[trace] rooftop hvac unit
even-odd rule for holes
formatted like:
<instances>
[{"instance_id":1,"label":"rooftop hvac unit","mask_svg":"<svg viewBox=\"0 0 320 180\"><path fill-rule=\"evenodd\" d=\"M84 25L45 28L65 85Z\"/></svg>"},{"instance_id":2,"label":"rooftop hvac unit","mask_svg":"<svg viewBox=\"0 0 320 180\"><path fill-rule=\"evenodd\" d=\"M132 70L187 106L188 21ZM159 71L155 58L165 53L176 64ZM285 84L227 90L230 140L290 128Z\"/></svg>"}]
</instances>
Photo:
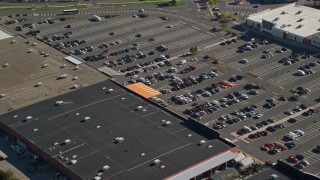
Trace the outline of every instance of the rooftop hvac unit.
<instances>
[{"instance_id":1,"label":"rooftop hvac unit","mask_svg":"<svg viewBox=\"0 0 320 180\"><path fill-rule=\"evenodd\" d=\"M59 77L61 79L66 79L67 78L67 74L64 74Z\"/></svg>"},{"instance_id":2,"label":"rooftop hvac unit","mask_svg":"<svg viewBox=\"0 0 320 180\"><path fill-rule=\"evenodd\" d=\"M117 137L114 139L117 143L121 143L124 142L125 139L122 137Z\"/></svg>"},{"instance_id":3,"label":"rooftop hvac unit","mask_svg":"<svg viewBox=\"0 0 320 180\"><path fill-rule=\"evenodd\" d=\"M77 162L77 160L71 160L70 164L71 163L72 164L76 164Z\"/></svg>"},{"instance_id":4,"label":"rooftop hvac unit","mask_svg":"<svg viewBox=\"0 0 320 180\"><path fill-rule=\"evenodd\" d=\"M66 139L64 142L66 145L71 143L71 140L70 139Z\"/></svg>"},{"instance_id":5,"label":"rooftop hvac unit","mask_svg":"<svg viewBox=\"0 0 320 180\"><path fill-rule=\"evenodd\" d=\"M108 91L109 93L114 92L114 89L110 88L112 89L108 89Z\"/></svg>"},{"instance_id":6,"label":"rooftop hvac unit","mask_svg":"<svg viewBox=\"0 0 320 180\"><path fill-rule=\"evenodd\" d=\"M170 121L166 121L164 125L167 126L169 126L173 123Z\"/></svg>"},{"instance_id":7,"label":"rooftop hvac unit","mask_svg":"<svg viewBox=\"0 0 320 180\"><path fill-rule=\"evenodd\" d=\"M43 85L43 83L41 82L39 82L35 84L34 87L39 87Z\"/></svg>"},{"instance_id":8,"label":"rooftop hvac unit","mask_svg":"<svg viewBox=\"0 0 320 180\"><path fill-rule=\"evenodd\" d=\"M199 145L203 145L207 142L205 140L201 140L199 143Z\"/></svg>"},{"instance_id":9,"label":"rooftop hvac unit","mask_svg":"<svg viewBox=\"0 0 320 180\"><path fill-rule=\"evenodd\" d=\"M80 86L76 84L72 86L71 85L71 89L78 89L79 87Z\"/></svg>"},{"instance_id":10,"label":"rooftop hvac unit","mask_svg":"<svg viewBox=\"0 0 320 180\"><path fill-rule=\"evenodd\" d=\"M63 105L65 103L62 101L57 101L56 100L55 105L60 106L58 105Z\"/></svg>"},{"instance_id":11,"label":"rooftop hvac unit","mask_svg":"<svg viewBox=\"0 0 320 180\"><path fill-rule=\"evenodd\" d=\"M154 165L157 165L161 163L162 162L158 159L155 159L153 162Z\"/></svg>"},{"instance_id":12,"label":"rooftop hvac unit","mask_svg":"<svg viewBox=\"0 0 320 180\"><path fill-rule=\"evenodd\" d=\"M102 167L103 172L104 171L106 171L110 170L110 166L106 165Z\"/></svg>"}]
</instances>

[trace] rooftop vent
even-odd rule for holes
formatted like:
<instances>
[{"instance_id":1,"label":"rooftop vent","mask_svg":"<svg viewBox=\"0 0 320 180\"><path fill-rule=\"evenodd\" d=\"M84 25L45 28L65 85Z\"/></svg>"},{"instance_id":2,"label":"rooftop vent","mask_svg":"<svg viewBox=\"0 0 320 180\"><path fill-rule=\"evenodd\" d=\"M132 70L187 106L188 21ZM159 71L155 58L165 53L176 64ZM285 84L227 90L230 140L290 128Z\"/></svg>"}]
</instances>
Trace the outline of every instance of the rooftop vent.
<instances>
[{"instance_id":1,"label":"rooftop vent","mask_svg":"<svg viewBox=\"0 0 320 180\"><path fill-rule=\"evenodd\" d=\"M36 128L32 130L34 131L32 132L38 132L38 129Z\"/></svg>"},{"instance_id":2,"label":"rooftop vent","mask_svg":"<svg viewBox=\"0 0 320 180\"><path fill-rule=\"evenodd\" d=\"M30 120L34 117L31 116L28 116L27 115L26 120Z\"/></svg>"},{"instance_id":3,"label":"rooftop vent","mask_svg":"<svg viewBox=\"0 0 320 180\"><path fill-rule=\"evenodd\" d=\"M165 165L161 165L160 168L160 169L164 169L165 167Z\"/></svg>"},{"instance_id":4,"label":"rooftop vent","mask_svg":"<svg viewBox=\"0 0 320 180\"><path fill-rule=\"evenodd\" d=\"M70 158L75 159L77 158L77 155L74 155Z\"/></svg>"},{"instance_id":5,"label":"rooftop vent","mask_svg":"<svg viewBox=\"0 0 320 180\"><path fill-rule=\"evenodd\" d=\"M154 165L157 165L161 163L162 162L158 159L155 159L153 162Z\"/></svg>"},{"instance_id":6,"label":"rooftop vent","mask_svg":"<svg viewBox=\"0 0 320 180\"><path fill-rule=\"evenodd\" d=\"M102 126L99 125L95 127L97 128L95 129L98 129Z\"/></svg>"},{"instance_id":7,"label":"rooftop vent","mask_svg":"<svg viewBox=\"0 0 320 180\"><path fill-rule=\"evenodd\" d=\"M5 63L2 67L8 67L9 65L9 63Z\"/></svg>"},{"instance_id":8,"label":"rooftop vent","mask_svg":"<svg viewBox=\"0 0 320 180\"><path fill-rule=\"evenodd\" d=\"M302 22L304 19L305 18L301 18L296 22Z\"/></svg>"},{"instance_id":9,"label":"rooftop vent","mask_svg":"<svg viewBox=\"0 0 320 180\"><path fill-rule=\"evenodd\" d=\"M108 93L114 92L114 89L110 88L112 89L108 89Z\"/></svg>"},{"instance_id":10,"label":"rooftop vent","mask_svg":"<svg viewBox=\"0 0 320 180\"><path fill-rule=\"evenodd\" d=\"M57 106L63 105L65 103L62 101L56 101L55 104Z\"/></svg>"},{"instance_id":11,"label":"rooftop vent","mask_svg":"<svg viewBox=\"0 0 320 180\"><path fill-rule=\"evenodd\" d=\"M80 115L80 113L75 113L75 117L76 116Z\"/></svg>"},{"instance_id":12,"label":"rooftop vent","mask_svg":"<svg viewBox=\"0 0 320 180\"><path fill-rule=\"evenodd\" d=\"M79 78L76 76L71 79L73 80L77 80Z\"/></svg>"},{"instance_id":13,"label":"rooftop vent","mask_svg":"<svg viewBox=\"0 0 320 180\"><path fill-rule=\"evenodd\" d=\"M104 171L106 171L110 170L110 166L106 165L102 167L103 172Z\"/></svg>"},{"instance_id":14,"label":"rooftop vent","mask_svg":"<svg viewBox=\"0 0 320 180\"><path fill-rule=\"evenodd\" d=\"M135 109L138 111L142 111L145 112L146 111L143 106L139 106Z\"/></svg>"},{"instance_id":15,"label":"rooftop vent","mask_svg":"<svg viewBox=\"0 0 320 180\"><path fill-rule=\"evenodd\" d=\"M117 137L114 139L116 143L120 143L124 142L125 139L122 137Z\"/></svg>"},{"instance_id":16,"label":"rooftop vent","mask_svg":"<svg viewBox=\"0 0 320 180\"><path fill-rule=\"evenodd\" d=\"M140 155L141 157L145 156L145 153L141 153Z\"/></svg>"},{"instance_id":17,"label":"rooftop vent","mask_svg":"<svg viewBox=\"0 0 320 180\"><path fill-rule=\"evenodd\" d=\"M303 24L301 24L296 27L299 28L303 27Z\"/></svg>"},{"instance_id":18,"label":"rooftop vent","mask_svg":"<svg viewBox=\"0 0 320 180\"><path fill-rule=\"evenodd\" d=\"M209 148L209 149L213 147L212 145L208 145L207 148Z\"/></svg>"},{"instance_id":19,"label":"rooftop vent","mask_svg":"<svg viewBox=\"0 0 320 180\"><path fill-rule=\"evenodd\" d=\"M54 145L52 146L55 146L60 145L58 144L60 143L56 142L52 144Z\"/></svg>"},{"instance_id":20,"label":"rooftop vent","mask_svg":"<svg viewBox=\"0 0 320 180\"><path fill-rule=\"evenodd\" d=\"M203 145L207 142L205 140L201 140L199 143L199 145Z\"/></svg>"},{"instance_id":21,"label":"rooftop vent","mask_svg":"<svg viewBox=\"0 0 320 180\"><path fill-rule=\"evenodd\" d=\"M77 162L77 160L71 160L70 164L76 164Z\"/></svg>"},{"instance_id":22,"label":"rooftop vent","mask_svg":"<svg viewBox=\"0 0 320 180\"><path fill-rule=\"evenodd\" d=\"M64 142L66 145L71 143L71 140L70 139L66 139Z\"/></svg>"},{"instance_id":23,"label":"rooftop vent","mask_svg":"<svg viewBox=\"0 0 320 180\"><path fill-rule=\"evenodd\" d=\"M85 116L87 117L84 117L84 121L89 121L91 118L89 116Z\"/></svg>"},{"instance_id":24,"label":"rooftop vent","mask_svg":"<svg viewBox=\"0 0 320 180\"><path fill-rule=\"evenodd\" d=\"M101 177L100 176L96 176L95 175L94 180L101 180Z\"/></svg>"},{"instance_id":25,"label":"rooftop vent","mask_svg":"<svg viewBox=\"0 0 320 180\"><path fill-rule=\"evenodd\" d=\"M192 134L188 134L187 137L192 137Z\"/></svg>"}]
</instances>

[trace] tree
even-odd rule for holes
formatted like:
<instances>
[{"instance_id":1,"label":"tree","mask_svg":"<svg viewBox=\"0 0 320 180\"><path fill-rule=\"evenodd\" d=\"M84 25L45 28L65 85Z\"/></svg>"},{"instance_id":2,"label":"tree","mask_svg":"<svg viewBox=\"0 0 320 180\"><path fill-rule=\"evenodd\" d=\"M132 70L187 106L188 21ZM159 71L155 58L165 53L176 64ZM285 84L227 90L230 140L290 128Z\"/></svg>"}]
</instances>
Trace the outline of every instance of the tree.
<instances>
[{"instance_id":1,"label":"tree","mask_svg":"<svg viewBox=\"0 0 320 180\"><path fill-rule=\"evenodd\" d=\"M211 8L216 2L216 0L207 0L209 5L210 5Z\"/></svg>"},{"instance_id":2,"label":"tree","mask_svg":"<svg viewBox=\"0 0 320 180\"><path fill-rule=\"evenodd\" d=\"M174 5L176 5L176 0L171 0L171 4Z\"/></svg>"},{"instance_id":3,"label":"tree","mask_svg":"<svg viewBox=\"0 0 320 180\"><path fill-rule=\"evenodd\" d=\"M18 180L20 179L16 178L13 172L14 171L8 170L9 171L4 171L0 169L0 179L3 180Z\"/></svg>"},{"instance_id":4,"label":"tree","mask_svg":"<svg viewBox=\"0 0 320 180\"><path fill-rule=\"evenodd\" d=\"M194 55L198 52L198 48L195 46L190 48L190 52L193 56Z\"/></svg>"}]
</instances>

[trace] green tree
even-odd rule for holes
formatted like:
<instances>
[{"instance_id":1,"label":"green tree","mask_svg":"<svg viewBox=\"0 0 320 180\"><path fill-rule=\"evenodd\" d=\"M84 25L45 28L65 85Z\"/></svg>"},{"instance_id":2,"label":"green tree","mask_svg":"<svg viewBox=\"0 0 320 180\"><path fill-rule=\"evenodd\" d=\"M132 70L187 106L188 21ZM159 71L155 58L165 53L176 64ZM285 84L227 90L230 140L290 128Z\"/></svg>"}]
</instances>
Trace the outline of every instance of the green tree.
<instances>
[{"instance_id":1,"label":"green tree","mask_svg":"<svg viewBox=\"0 0 320 180\"><path fill-rule=\"evenodd\" d=\"M216 5L216 0L208 0L208 4L210 5L211 8L215 3Z\"/></svg>"},{"instance_id":2,"label":"green tree","mask_svg":"<svg viewBox=\"0 0 320 180\"><path fill-rule=\"evenodd\" d=\"M190 48L190 53L193 55L197 54L198 50L199 49L195 46Z\"/></svg>"},{"instance_id":3,"label":"green tree","mask_svg":"<svg viewBox=\"0 0 320 180\"><path fill-rule=\"evenodd\" d=\"M8 170L9 171L4 171L0 169L0 179L3 180L18 180L20 179L16 178L13 172L14 171Z\"/></svg>"},{"instance_id":4,"label":"green tree","mask_svg":"<svg viewBox=\"0 0 320 180\"><path fill-rule=\"evenodd\" d=\"M174 5L176 5L176 0L171 0L171 4Z\"/></svg>"}]
</instances>

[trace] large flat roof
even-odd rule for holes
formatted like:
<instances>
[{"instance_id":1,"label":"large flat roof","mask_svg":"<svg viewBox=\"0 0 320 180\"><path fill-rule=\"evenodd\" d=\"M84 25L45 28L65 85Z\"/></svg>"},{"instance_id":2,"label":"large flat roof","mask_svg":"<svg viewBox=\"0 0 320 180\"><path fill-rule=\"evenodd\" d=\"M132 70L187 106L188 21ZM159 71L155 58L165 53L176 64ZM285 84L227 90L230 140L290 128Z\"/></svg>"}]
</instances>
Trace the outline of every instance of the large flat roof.
<instances>
[{"instance_id":1,"label":"large flat roof","mask_svg":"<svg viewBox=\"0 0 320 180\"><path fill-rule=\"evenodd\" d=\"M319 10L305 6L296 5L296 3L292 3L278 8L266 10L255 14L250 15L247 19L252 20L258 22L262 22L262 20L270 21L276 23L276 28L282 29L284 31L290 32L290 33L298 35L302 37L306 37L320 33L318 30L320 27L320 10ZM302 28L297 26L302 25Z\"/></svg>"},{"instance_id":2,"label":"large flat roof","mask_svg":"<svg viewBox=\"0 0 320 180\"><path fill-rule=\"evenodd\" d=\"M29 106L1 116L0 121L28 139L51 155L85 179L92 179L104 165L108 165L112 169L102 174L102 179L163 179L179 172L185 172L187 168L210 159L218 154L222 154L232 148L219 140L206 137L188 128L186 123L175 117L138 98L108 80L101 83ZM158 158L165 167L161 169L157 166L152 166L152 161ZM70 161L73 155L77 155L77 164L69 165ZM122 143L114 143L115 137L122 137L126 140ZM173 125L163 126L162 120L171 121ZM55 107L55 101L65 101L63 105ZM134 111L139 106L143 106L147 111ZM205 146L199 146L200 139L207 142ZM66 139L70 139L71 143L67 145L62 144ZM25 122L26 116L33 116L30 121ZM106 93L110 88L115 90L111 93ZM84 121L84 117L90 117L90 121ZM212 144L212 149L206 146ZM19 117L13 118L14 114ZM54 142L59 144L54 146Z\"/></svg>"}]
</instances>

